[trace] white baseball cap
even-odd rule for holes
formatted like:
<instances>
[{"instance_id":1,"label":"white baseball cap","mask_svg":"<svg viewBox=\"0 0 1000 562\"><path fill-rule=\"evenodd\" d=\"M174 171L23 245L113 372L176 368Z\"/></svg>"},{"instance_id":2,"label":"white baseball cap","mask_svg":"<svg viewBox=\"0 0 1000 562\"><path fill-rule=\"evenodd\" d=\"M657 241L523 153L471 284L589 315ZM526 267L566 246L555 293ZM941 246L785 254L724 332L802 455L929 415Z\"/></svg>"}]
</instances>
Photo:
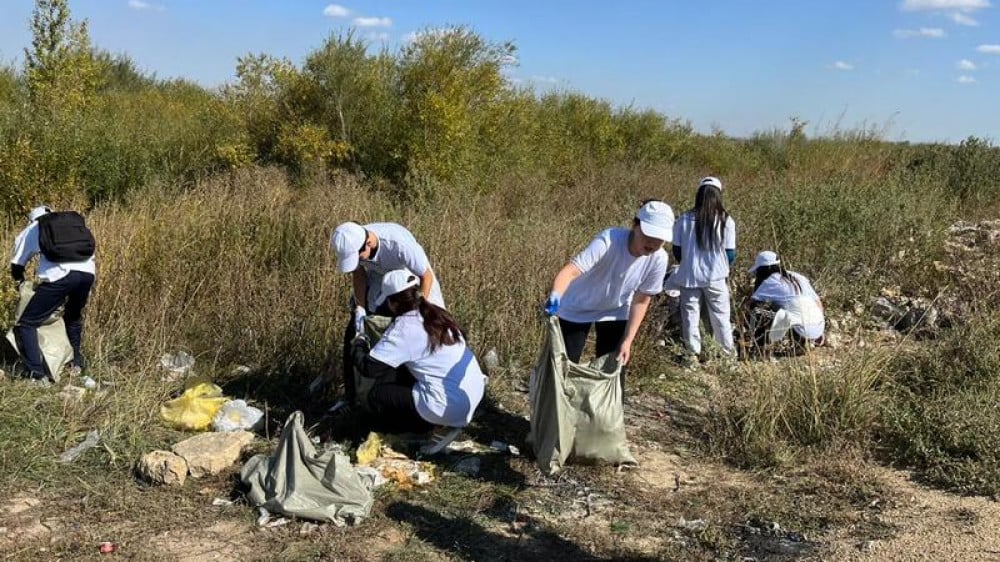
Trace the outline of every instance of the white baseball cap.
<instances>
[{"instance_id":1,"label":"white baseball cap","mask_svg":"<svg viewBox=\"0 0 1000 562\"><path fill-rule=\"evenodd\" d=\"M407 289L420 285L420 279L414 274L405 268L391 271L384 276L382 280L380 293L375 306L380 306L386 299Z\"/></svg>"},{"instance_id":2,"label":"white baseball cap","mask_svg":"<svg viewBox=\"0 0 1000 562\"><path fill-rule=\"evenodd\" d=\"M780 261L777 254L772 251L761 251L756 257L753 266L749 269L749 273L754 274L758 268L767 267L780 264Z\"/></svg>"},{"instance_id":3,"label":"white baseball cap","mask_svg":"<svg viewBox=\"0 0 1000 562\"><path fill-rule=\"evenodd\" d=\"M51 209L47 206L39 206L32 209L29 214L29 221L32 222L36 221L42 216L51 212Z\"/></svg>"},{"instance_id":4,"label":"white baseball cap","mask_svg":"<svg viewBox=\"0 0 1000 562\"><path fill-rule=\"evenodd\" d=\"M674 222L674 213L669 205L661 201L649 201L637 210L635 218L639 220L640 229L644 235L667 242L672 242L672 230Z\"/></svg>"},{"instance_id":5,"label":"white baseball cap","mask_svg":"<svg viewBox=\"0 0 1000 562\"><path fill-rule=\"evenodd\" d=\"M707 185L712 186L717 188L721 191L723 188L722 182L719 178L712 176L708 176L701 179L699 183L699 188Z\"/></svg>"},{"instance_id":6,"label":"white baseball cap","mask_svg":"<svg viewBox=\"0 0 1000 562\"><path fill-rule=\"evenodd\" d=\"M337 270L341 273L352 272L358 268L359 255L367 238L365 230L359 223L348 222L340 225L335 229L331 237L331 245L338 257Z\"/></svg>"}]
</instances>

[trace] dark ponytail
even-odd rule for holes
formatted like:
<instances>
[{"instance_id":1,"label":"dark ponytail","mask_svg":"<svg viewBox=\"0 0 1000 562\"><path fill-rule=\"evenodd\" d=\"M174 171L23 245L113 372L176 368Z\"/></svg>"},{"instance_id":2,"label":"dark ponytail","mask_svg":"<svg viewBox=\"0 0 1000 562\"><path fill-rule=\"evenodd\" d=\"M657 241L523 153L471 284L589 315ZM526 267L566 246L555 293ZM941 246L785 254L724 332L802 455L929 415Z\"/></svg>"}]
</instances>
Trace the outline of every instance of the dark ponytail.
<instances>
[{"instance_id":1,"label":"dark ponytail","mask_svg":"<svg viewBox=\"0 0 1000 562\"><path fill-rule=\"evenodd\" d=\"M442 346L452 345L465 338L464 332L449 312L423 298L419 291L419 287L411 287L389 297L388 300L392 303L397 316L418 309L423 319L424 328L428 335L430 342L430 351L433 352Z\"/></svg>"},{"instance_id":2,"label":"dark ponytail","mask_svg":"<svg viewBox=\"0 0 1000 562\"><path fill-rule=\"evenodd\" d=\"M798 280L788 272L782 264L777 264L773 265L760 267L755 271L755 280L754 291L756 291L764 281L774 273L779 273L783 280L791 284L794 289L796 294L801 294L802 289Z\"/></svg>"},{"instance_id":3,"label":"dark ponytail","mask_svg":"<svg viewBox=\"0 0 1000 562\"><path fill-rule=\"evenodd\" d=\"M696 238L698 248L704 251L722 249L723 241L723 233L728 218L728 214L723 205L722 198L722 193L720 189L711 185L702 185L697 192L694 210Z\"/></svg>"}]
</instances>

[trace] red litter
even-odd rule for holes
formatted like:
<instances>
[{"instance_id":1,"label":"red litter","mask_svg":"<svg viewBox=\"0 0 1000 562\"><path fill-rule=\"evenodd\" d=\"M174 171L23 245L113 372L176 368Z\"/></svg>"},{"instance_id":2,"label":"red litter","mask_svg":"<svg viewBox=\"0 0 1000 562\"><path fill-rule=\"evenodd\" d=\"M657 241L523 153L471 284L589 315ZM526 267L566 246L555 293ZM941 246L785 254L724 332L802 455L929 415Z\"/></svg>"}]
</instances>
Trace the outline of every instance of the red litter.
<instances>
[{"instance_id":1,"label":"red litter","mask_svg":"<svg viewBox=\"0 0 1000 562\"><path fill-rule=\"evenodd\" d=\"M112 542L104 542L100 544L99 549L102 554L107 554L115 552L117 548L116 544Z\"/></svg>"}]
</instances>

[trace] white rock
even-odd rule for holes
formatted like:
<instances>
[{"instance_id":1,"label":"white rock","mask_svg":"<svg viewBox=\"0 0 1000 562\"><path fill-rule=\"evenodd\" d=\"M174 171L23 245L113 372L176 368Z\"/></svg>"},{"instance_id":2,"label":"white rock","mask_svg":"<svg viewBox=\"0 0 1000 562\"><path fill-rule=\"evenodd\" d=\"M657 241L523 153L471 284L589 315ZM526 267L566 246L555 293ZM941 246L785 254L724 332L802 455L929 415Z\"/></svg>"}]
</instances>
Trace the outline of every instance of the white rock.
<instances>
[{"instance_id":1,"label":"white rock","mask_svg":"<svg viewBox=\"0 0 1000 562\"><path fill-rule=\"evenodd\" d=\"M186 460L192 477L197 478L207 474L216 474L235 463L239 458L243 449L253 442L255 434L244 431L214 432L201 434L185 440L173 446L172 451Z\"/></svg>"}]
</instances>

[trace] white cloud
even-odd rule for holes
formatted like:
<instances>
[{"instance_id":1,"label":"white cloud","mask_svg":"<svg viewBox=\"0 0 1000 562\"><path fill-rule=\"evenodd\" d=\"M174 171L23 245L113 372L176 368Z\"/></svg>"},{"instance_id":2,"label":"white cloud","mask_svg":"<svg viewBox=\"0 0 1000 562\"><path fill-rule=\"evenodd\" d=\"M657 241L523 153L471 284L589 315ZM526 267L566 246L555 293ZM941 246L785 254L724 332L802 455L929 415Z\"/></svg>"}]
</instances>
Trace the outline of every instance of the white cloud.
<instances>
[{"instance_id":1,"label":"white cloud","mask_svg":"<svg viewBox=\"0 0 1000 562\"><path fill-rule=\"evenodd\" d=\"M365 36L367 40L374 42L387 42L390 37L389 33L383 32L368 32Z\"/></svg>"},{"instance_id":2,"label":"white cloud","mask_svg":"<svg viewBox=\"0 0 1000 562\"><path fill-rule=\"evenodd\" d=\"M974 62L967 59L961 59L956 65L958 69L965 71L974 71L978 69Z\"/></svg>"},{"instance_id":3,"label":"white cloud","mask_svg":"<svg viewBox=\"0 0 1000 562\"><path fill-rule=\"evenodd\" d=\"M335 4L330 4L324 8L323 15L330 17L341 18L349 16L351 12L349 9L343 6Z\"/></svg>"},{"instance_id":4,"label":"white cloud","mask_svg":"<svg viewBox=\"0 0 1000 562\"><path fill-rule=\"evenodd\" d=\"M836 70L849 71L854 69L853 65L843 61L836 61L829 67Z\"/></svg>"},{"instance_id":5,"label":"white cloud","mask_svg":"<svg viewBox=\"0 0 1000 562\"><path fill-rule=\"evenodd\" d=\"M557 78L550 76L543 76L535 75L530 78L531 82L550 84L555 84L559 82Z\"/></svg>"},{"instance_id":6,"label":"white cloud","mask_svg":"<svg viewBox=\"0 0 1000 562\"><path fill-rule=\"evenodd\" d=\"M948 15L956 24L965 26L969 26L974 27L979 25L979 22L975 19L963 13L959 12L956 12Z\"/></svg>"},{"instance_id":7,"label":"white cloud","mask_svg":"<svg viewBox=\"0 0 1000 562\"><path fill-rule=\"evenodd\" d=\"M958 82L962 84L973 84L977 82L977 80L973 77L965 75L964 75L957 77L957 82Z\"/></svg>"},{"instance_id":8,"label":"white cloud","mask_svg":"<svg viewBox=\"0 0 1000 562\"><path fill-rule=\"evenodd\" d=\"M358 17L353 20L354 25L361 27L391 27L392 23L391 19L387 17Z\"/></svg>"},{"instance_id":9,"label":"white cloud","mask_svg":"<svg viewBox=\"0 0 1000 562\"><path fill-rule=\"evenodd\" d=\"M897 38L902 39L913 37L934 38L942 38L946 36L945 30L938 28L921 28L917 30L905 29L897 29L893 31L893 35Z\"/></svg>"},{"instance_id":10,"label":"white cloud","mask_svg":"<svg viewBox=\"0 0 1000 562\"><path fill-rule=\"evenodd\" d=\"M981 53L992 54L1000 54L1000 45L994 44L985 44L978 46L976 50Z\"/></svg>"},{"instance_id":11,"label":"white cloud","mask_svg":"<svg viewBox=\"0 0 1000 562\"><path fill-rule=\"evenodd\" d=\"M944 10L966 12L973 12L980 9L990 7L990 0L904 0L899 7L904 11Z\"/></svg>"},{"instance_id":12,"label":"white cloud","mask_svg":"<svg viewBox=\"0 0 1000 562\"><path fill-rule=\"evenodd\" d=\"M133 9L138 10L144 10L165 11L165 6L157 4L152 4L143 0L128 0L128 6Z\"/></svg>"}]
</instances>

